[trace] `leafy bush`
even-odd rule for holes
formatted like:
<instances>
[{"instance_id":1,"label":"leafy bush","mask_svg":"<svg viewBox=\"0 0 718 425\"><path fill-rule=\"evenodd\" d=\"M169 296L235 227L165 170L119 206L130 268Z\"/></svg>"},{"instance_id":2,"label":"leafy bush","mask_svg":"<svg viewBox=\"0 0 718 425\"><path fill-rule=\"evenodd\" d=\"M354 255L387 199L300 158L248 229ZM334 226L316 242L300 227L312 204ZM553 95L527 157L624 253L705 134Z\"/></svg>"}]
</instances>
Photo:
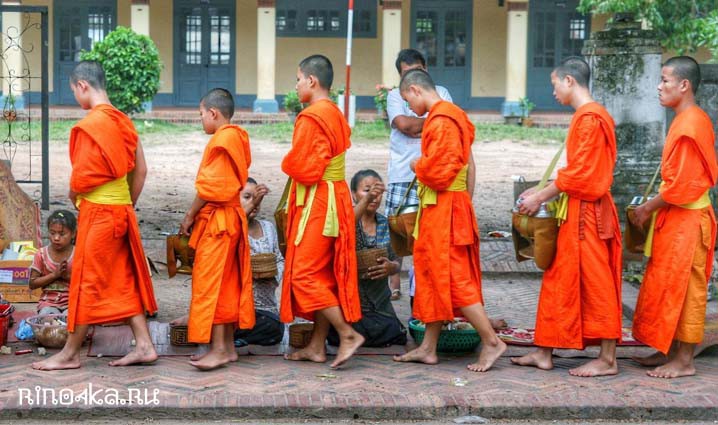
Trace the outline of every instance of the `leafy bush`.
<instances>
[{"instance_id":1,"label":"leafy bush","mask_svg":"<svg viewBox=\"0 0 718 425\"><path fill-rule=\"evenodd\" d=\"M536 105L531 100L526 97L521 97L519 100L519 108L521 109L522 113L522 117L529 117L531 112L535 107Z\"/></svg>"},{"instance_id":2,"label":"leafy bush","mask_svg":"<svg viewBox=\"0 0 718 425\"><path fill-rule=\"evenodd\" d=\"M113 105L126 114L130 114L144 111L143 104L152 100L159 89L162 66L157 48L154 43L149 37L138 34L126 27L118 27L113 31L102 41L95 43L91 51L82 51L80 60L93 60L102 64L106 75L106 87L109 98Z\"/></svg>"},{"instance_id":3,"label":"leafy bush","mask_svg":"<svg viewBox=\"0 0 718 425\"><path fill-rule=\"evenodd\" d=\"M284 100L284 107L287 112L297 114L301 112L303 108L303 104L299 100L298 95L296 91L292 90L285 95Z\"/></svg>"}]
</instances>

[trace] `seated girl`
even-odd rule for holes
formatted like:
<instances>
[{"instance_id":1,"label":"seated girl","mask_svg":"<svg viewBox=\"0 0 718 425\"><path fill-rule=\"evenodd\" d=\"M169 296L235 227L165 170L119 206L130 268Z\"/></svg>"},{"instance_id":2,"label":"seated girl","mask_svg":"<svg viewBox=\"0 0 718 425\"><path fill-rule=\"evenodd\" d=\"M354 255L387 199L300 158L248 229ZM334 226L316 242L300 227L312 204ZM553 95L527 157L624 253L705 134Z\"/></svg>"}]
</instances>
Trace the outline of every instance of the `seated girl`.
<instances>
[{"instance_id":1,"label":"seated girl","mask_svg":"<svg viewBox=\"0 0 718 425\"><path fill-rule=\"evenodd\" d=\"M373 170L368 169L357 172L353 177L350 186L355 205L356 233L356 251L373 248L385 248L389 256L379 258L376 265L369 267L368 271L359 277L359 291L362 314L362 319L352 325L356 331L362 334L366 339L364 347L385 347L391 345L403 345L407 343L406 330L399 320L391 303L391 291L388 284L388 276L400 273L400 266L390 244L390 238L387 218L377 212L385 189L381 177ZM329 344L338 345L338 338L333 328L328 337Z\"/></svg>"},{"instance_id":2,"label":"seated girl","mask_svg":"<svg viewBox=\"0 0 718 425\"><path fill-rule=\"evenodd\" d=\"M42 288L42 294L37 307L38 314L62 314L67 310L69 301L69 287L71 279L71 272L74 249L73 241L76 234L76 219L73 213L65 210L57 210L50 215L47 222L50 244L41 248L35 255L31 268L31 274L29 286L31 290Z\"/></svg>"}]
</instances>

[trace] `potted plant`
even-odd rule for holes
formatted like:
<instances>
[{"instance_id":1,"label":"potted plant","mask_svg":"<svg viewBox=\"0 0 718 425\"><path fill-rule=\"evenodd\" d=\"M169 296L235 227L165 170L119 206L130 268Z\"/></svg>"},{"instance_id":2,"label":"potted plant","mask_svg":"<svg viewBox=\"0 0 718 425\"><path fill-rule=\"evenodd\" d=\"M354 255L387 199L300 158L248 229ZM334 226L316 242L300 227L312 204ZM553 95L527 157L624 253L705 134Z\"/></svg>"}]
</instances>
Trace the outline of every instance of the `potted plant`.
<instances>
[{"instance_id":1,"label":"potted plant","mask_svg":"<svg viewBox=\"0 0 718 425\"><path fill-rule=\"evenodd\" d=\"M530 116L531 112L535 107L536 105L526 97L519 98L519 107L521 110L521 125L525 127L533 127L533 120Z\"/></svg>"},{"instance_id":2,"label":"potted plant","mask_svg":"<svg viewBox=\"0 0 718 425\"><path fill-rule=\"evenodd\" d=\"M296 115L300 113L304 106L299 100L298 95L296 91L291 91L286 94L284 98L284 106L285 110L289 115L292 119L292 122L296 117Z\"/></svg>"}]
</instances>

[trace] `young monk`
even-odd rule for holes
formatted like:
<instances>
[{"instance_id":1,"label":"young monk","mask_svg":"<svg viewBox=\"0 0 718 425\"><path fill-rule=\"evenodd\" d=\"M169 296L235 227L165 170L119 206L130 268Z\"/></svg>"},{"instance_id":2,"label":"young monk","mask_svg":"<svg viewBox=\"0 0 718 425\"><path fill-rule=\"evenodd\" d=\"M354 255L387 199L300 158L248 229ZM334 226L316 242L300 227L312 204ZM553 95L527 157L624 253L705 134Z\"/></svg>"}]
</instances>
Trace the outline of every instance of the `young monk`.
<instances>
[{"instance_id":1,"label":"young monk","mask_svg":"<svg viewBox=\"0 0 718 425\"><path fill-rule=\"evenodd\" d=\"M78 104L89 113L73 127L70 136L69 149L72 165L69 198L79 211L78 226L69 294L68 321L68 339L62 351L44 361L34 363L33 368L43 370L80 368L79 351L86 335L89 325L128 319L136 341L135 349L124 357L108 364L115 366L154 362L157 358L145 318L145 312L155 314L157 308L134 208L143 188L147 170L143 150L131 120L112 106L105 90L105 76L102 66L97 62L83 61L76 66L70 76L70 86Z\"/></svg>"},{"instance_id":2,"label":"young monk","mask_svg":"<svg viewBox=\"0 0 718 425\"><path fill-rule=\"evenodd\" d=\"M488 371L506 349L506 345L495 334L483 306L479 257L479 235L473 207L466 183L475 128L465 113L459 107L441 99L429 74L423 70L415 69L403 75L400 85L400 93L418 117L428 113L422 132L421 158L411 161L410 166L415 171L419 185L420 204L415 231L414 257L416 286L413 315L426 323L425 337L419 347L401 356L395 356L394 361L433 364L438 362L436 349L443 321L452 320L458 315L464 316L480 334L483 346L477 362L467 366L470 371L483 372Z\"/></svg>"},{"instance_id":3,"label":"young monk","mask_svg":"<svg viewBox=\"0 0 718 425\"><path fill-rule=\"evenodd\" d=\"M282 161L282 169L292 180L287 209L287 245L280 314L282 322L290 323L296 315L315 322L311 341L304 349L286 356L287 360L326 361L325 341L331 324L338 332L340 343L336 358L330 365L334 368L340 366L362 345L365 339L348 324L361 318L355 247L355 225L350 192L345 180L345 152L350 146L350 129L340 110L328 97L333 80L333 68L329 59L321 55L314 55L302 60L298 67L296 88L300 102L310 104L297 116L291 149Z\"/></svg>"},{"instance_id":4,"label":"young monk","mask_svg":"<svg viewBox=\"0 0 718 425\"><path fill-rule=\"evenodd\" d=\"M213 135L206 146L195 182L197 194L180 227L180 234L191 235L189 244L196 252L192 275L192 291L188 327L188 341L199 343L211 343L210 350L204 356L191 358L190 364L201 370L211 370L238 359L233 338L235 327L250 329L254 327L255 317L249 247L246 216L239 199L240 192L247 183L251 155L248 136L245 130L229 123L234 111L234 103L231 93L224 89L216 88L209 91L200 101L200 115L205 133Z\"/></svg>"},{"instance_id":5,"label":"young monk","mask_svg":"<svg viewBox=\"0 0 718 425\"><path fill-rule=\"evenodd\" d=\"M652 251L645 254L650 257L640 290L633 323L633 334L636 339L658 349L657 353L649 357L635 359L645 366L658 366L647 374L659 378L674 378L696 374L693 358L696 345L703 340L707 298L707 281L712 272L716 227L716 222L707 191L716 183L718 172L714 147L714 133L710 117L696 105L695 94L701 81L700 68L694 59L684 56L669 59L663 66L658 92L661 105L673 109L676 115L670 127L663 150L661 168L662 183L658 195L636 209L635 225L641 226L654 214Z\"/></svg>"},{"instance_id":6,"label":"young monk","mask_svg":"<svg viewBox=\"0 0 718 425\"><path fill-rule=\"evenodd\" d=\"M526 356L511 359L513 363L547 370L553 368L552 353L554 348L583 349L588 345L601 344L599 357L569 371L571 375L585 377L618 374L615 350L616 344L622 333L621 273L622 249L618 217L610 192L617 152L613 120L604 107L594 101L589 90L590 68L581 58L568 58L551 73L555 97L560 104L570 106L576 110L569 128L566 148L567 154L567 166L559 170L556 180L537 193L532 189L522 194L521 213L532 215L538 211L540 204L561 194L561 203L567 207L567 214L559 229L556 256L551 266L545 271L539 299L536 323L535 343L539 348Z\"/></svg>"}]
</instances>

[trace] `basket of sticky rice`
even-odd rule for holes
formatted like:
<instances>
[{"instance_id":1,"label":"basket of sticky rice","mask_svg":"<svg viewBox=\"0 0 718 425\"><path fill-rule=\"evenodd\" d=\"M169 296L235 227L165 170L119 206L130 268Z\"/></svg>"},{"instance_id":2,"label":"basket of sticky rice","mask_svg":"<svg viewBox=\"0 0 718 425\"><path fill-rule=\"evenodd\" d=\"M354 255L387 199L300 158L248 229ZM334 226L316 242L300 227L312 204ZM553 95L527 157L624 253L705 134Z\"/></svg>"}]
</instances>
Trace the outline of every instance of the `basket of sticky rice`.
<instances>
[{"instance_id":1,"label":"basket of sticky rice","mask_svg":"<svg viewBox=\"0 0 718 425\"><path fill-rule=\"evenodd\" d=\"M66 342L68 337L67 324L67 314L46 314L44 315L38 315L29 317L26 321L31 327L36 341L39 345L48 348L62 348Z\"/></svg>"},{"instance_id":2,"label":"basket of sticky rice","mask_svg":"<svg viewBox=\"0 0 718 425\"><path fill-rule=\"evenodd\" d=\"M441 353L471 353L475 351L481 341L479 334L470 323L460 318L455 318L453 321L445 322L442 327L437 346L437 351ZM421 320L414 319L409 322L409 330L416 343L420 345L423 340L425 332L425 325Z\"/></svg>"}]
</instances>

